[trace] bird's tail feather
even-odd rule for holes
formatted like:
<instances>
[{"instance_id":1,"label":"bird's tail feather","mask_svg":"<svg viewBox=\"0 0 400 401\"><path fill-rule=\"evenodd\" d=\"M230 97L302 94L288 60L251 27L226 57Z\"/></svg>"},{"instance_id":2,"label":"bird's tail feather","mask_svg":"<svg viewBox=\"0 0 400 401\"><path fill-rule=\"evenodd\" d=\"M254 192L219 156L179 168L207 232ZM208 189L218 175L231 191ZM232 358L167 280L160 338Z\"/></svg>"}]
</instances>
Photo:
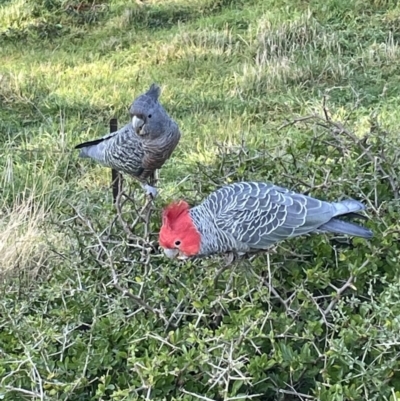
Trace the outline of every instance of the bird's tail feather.
<instances>
[{"instance_id":1,"label":"bird's tail feather","mask_svg":"<svg viewBox=\"0 0 400 401\"><path fill-rule=\"evenodd\" d=\"M104 142L101 143L96 145L92 145L85 147L80 148L79 158L90 158L99 162L103 164L105 161L105 151Z\"/></svg>"},{"instance_id":2,"label":"bird's tail feather","mask_svg":"<svg viewBox=\"0 0 400 401\"><path fill-rule=\"evenodd\" d=\"M89 151L90 148L88 147L82 147L81 149L80 147L79 157L82 158L90 158Z\"/></svg>"},{"instance_id":3,"label":"bird's tail feather","mask_svg":"<svg viewBox=\"0 0 400 401\"><path fill-rule=\"evenodd\" d=\"M96 145L104 141L105 139L106 138L102 138L94 140L93 140L82 143L75 146L75 149L81 149L86 148L90 146Z\"/></svg>"},{"instance_id":4,"label":"bird's tail feather","mask_svg":"<svg viewBox=\"0 0 400 401\"><path fill-rule=\"evenodd\" d=\"M372 231L364 227L337 219L333 218L330 221L319 227L318 231L322 231L329 232L339 234L343 234L360 237L365 238L369 238L373 237Z\"/></svg>"},{"instance_id":5,"label":"bird's tail feather","mask_svg":"<svg viewBox=\"0 0 400 401\"><path fill-rule=\"evenodd\" d=\"M349 199L340 202L332 203L335 208L335 212L334 216L349 215L354 213L365 209L365 205L358 201Z\"/></svg>"},{"instance_id":6,"label":"bird's tail feather","mask_svg":"<svg viewBox=\"0 0 400 401\"><path fill-rule=\"evenodd\" d=\"M81 158L92 158L96 159L96 153L98 153L98 146L96 146L104 141L105 140L103 138L86 142L85 142L75 146L75 149L80 149L79 156Z\"/></svg>"},{"instance_id":7,"label":"bird's tail feather","mask_svg":"<svg viewBox=\"0 0 400 401\"><path fill-rule=\"evenodd\" d=\"M351 219L355 218L365 220L363 221L369 220L368 217L362 214L360 214L355 212L351 212L347 214L344 217Z\"/></svg>"},{"instance_id":8,"label":"bird's tail feather","mask_svg":"<svg viewBox=\"0 0 400 401\"><path fill-rule=\"evenodd\" d=\"M330 233L343 234L361 237L366 238L370 238L374 235L369 229L353 223L347 222L335 217L343 217L368 219L366 217L357 213L365 209L365 205L358 201L349 199L339 202L333 204L335 211L334 217L331 220L319 227L318 231L332 232Z\"/></svg>"}]
</instances>

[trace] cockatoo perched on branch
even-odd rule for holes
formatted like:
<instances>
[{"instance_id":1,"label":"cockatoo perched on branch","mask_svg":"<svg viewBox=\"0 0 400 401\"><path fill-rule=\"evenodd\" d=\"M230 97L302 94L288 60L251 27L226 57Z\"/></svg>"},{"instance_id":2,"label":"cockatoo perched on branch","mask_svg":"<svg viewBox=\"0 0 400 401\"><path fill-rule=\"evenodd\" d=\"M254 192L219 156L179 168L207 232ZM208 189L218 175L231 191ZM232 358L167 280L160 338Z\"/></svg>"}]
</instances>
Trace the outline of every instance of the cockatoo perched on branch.
<instances>
[{"instance_id":1,"label":"cockatoo perched on branch","mask_svg":"<svg viewBox=\"0 0 400 401\"><path fill-rule=\"evenodd\" d=\"M374 235L370 230L361 226L340 220L339 216L355 217L357 212L365 209L363 204L354 200L346 200L334 203L319 200L269 183L257 182L240 182L225 186L212 193L199 205L192 208L184 201L172 203L163 212L163 221L159 236L159 242L167 257L185 259L189 257L234 252L240 254L248 252L267 249L274 244L289 238L310 233L320 233L325 232L370 238Z\"/></svg>"},{"instance_id":2,"label":"cockatoo perched on branch","mask_svg":"<svg viewBox=\"0 0 400 401\"><path fill-rule=\"evenodd\" d=\"M149 184L148 180L156 170L161 168L167 159L171 156L179 141L181 135L177 124L167 113L159 102L160 90L159 86L152 84L149 90L136 98L130 108L131 122L119 130L101 138L77 145L75 149L81 149L79 156L83 158L90 158L106 166L135 177L141 184L146 193L154 198L157 194L157 190Z\"/></svg>"}]
</instances>

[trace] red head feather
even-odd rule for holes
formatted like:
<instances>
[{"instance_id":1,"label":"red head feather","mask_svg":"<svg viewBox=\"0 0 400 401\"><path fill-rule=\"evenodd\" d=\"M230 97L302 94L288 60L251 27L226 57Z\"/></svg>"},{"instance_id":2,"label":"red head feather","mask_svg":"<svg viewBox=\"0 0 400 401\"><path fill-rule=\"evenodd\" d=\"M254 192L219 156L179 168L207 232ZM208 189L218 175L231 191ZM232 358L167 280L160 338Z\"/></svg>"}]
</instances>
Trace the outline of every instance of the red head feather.
<instances>
[{"instance_id":1,"label":"red head feather","mask_svg":"<svg viewBox=\"0 0 400 401\"><path fill-rule=\"evenodd\" d=\"M178 201L171 204L164 209L162 219L163 223L159 235L159 242L162 247L168 249L178 249L186 256L193 256L199 253L201 240L200 234L193 222L189 213L189 206L187 202L183 201Z\"/></svg>"}]
</instances>

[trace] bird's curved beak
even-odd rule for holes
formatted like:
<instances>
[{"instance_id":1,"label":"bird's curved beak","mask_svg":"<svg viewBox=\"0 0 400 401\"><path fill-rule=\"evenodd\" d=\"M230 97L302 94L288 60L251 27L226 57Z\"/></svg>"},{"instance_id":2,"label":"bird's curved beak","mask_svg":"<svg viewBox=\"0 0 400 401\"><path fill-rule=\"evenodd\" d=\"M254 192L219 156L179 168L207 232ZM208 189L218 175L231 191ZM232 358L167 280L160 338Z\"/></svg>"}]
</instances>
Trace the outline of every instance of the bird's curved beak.
<instances>
[{"instance_id":1,"label":"bird's curved beak","mask_svg":"<svg viewBox=\"0 0 400 401\"><path fill-rule=\"evenodd\" d=\"M141 135L141 131L145 123L142 119L137 117L135 114L132 118L132 125L135 131L138 135Z\"/></svg>"},{"instance_id":2,"label":"bird's curved beak","mask_svg":"<svg viewBox=\"0 0 400 401\"><path fill-rule=\"evenodd\" d=\"M165 255L169 258L173 259L176 258L180 260L185 260L189 258L183 254L178 250L180 249L171 249L165 248L164 251Z\"/></svg>"},{"instance_id":3,"label":"bird's curved beak","mask_svg":"<svg viewBox=\"0 0 400 401\"><path fill-rule=\"evenodd\" d=\"M172 259L178 257L179 253L179 250L177 249L172 249L164 248L164 252L167 257Z\"/></svg>"}]
</instances>

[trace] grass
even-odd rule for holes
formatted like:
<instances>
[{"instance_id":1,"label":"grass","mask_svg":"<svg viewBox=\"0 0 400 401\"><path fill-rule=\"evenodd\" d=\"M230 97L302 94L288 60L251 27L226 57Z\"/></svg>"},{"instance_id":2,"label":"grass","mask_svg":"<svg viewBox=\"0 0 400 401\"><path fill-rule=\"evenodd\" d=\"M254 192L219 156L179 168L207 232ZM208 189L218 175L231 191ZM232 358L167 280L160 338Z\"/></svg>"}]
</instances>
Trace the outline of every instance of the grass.
<instances>
[{"instance_id":1,"label":"grass","mask_svg":"<svg viewBox=\"0 0 400 401\"><path fill-rule=\"evenodd\" d=\"M397 182L400 109L400 7L396 0L354 1L338 0L299 2L292 0L169 0L86 2L71 0L0 1L0 177L2 190L0 221L0 271L3 283L0 317L0 394L7 400L212 400L246 399L263 400L400 400L398 352L398 220L398 202L387 176ZM197 203L218 185L241 179L270 180L332 200L348 195L366 201L377 238L369 243L355 239L349 248L338 248L321 235L297 240L279 247L277 253L224 273L218 286L213 285L219 258L183 264L165 261L154 249L162 205L180 196ZM127 107L154 81L162 86L161 102L179 124L182 134L180 145L160 172L160 193L148 234L140 223L134 234L145 238L152 250L137 248L121 225L114 224L109 170L76 157L75 144L107 133L109 118L117 116L120 126L128 121ZM281 126L294 118L323 113L323 98L333 121L343 122L356 139L335 135L335 125L322 126L315 120ZM349 276L355 277L352 290L347 290L325 323L320 314ZM119 284L145 300L151 309L144 310L113 286L113 273L119 276ZM295 312L291 315L259 278L266 276ZM161 316L170 316L175 326L166 331ZM131 220L136 212L130 207L124 217ZM142 262L147 251L152 262Z\"/></svg>"}]
</instances>

